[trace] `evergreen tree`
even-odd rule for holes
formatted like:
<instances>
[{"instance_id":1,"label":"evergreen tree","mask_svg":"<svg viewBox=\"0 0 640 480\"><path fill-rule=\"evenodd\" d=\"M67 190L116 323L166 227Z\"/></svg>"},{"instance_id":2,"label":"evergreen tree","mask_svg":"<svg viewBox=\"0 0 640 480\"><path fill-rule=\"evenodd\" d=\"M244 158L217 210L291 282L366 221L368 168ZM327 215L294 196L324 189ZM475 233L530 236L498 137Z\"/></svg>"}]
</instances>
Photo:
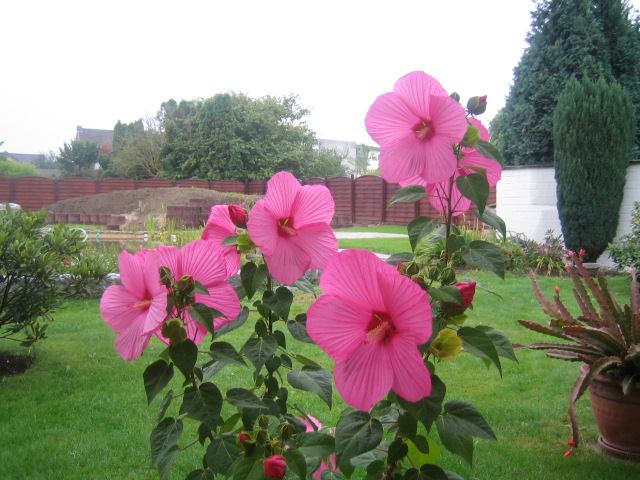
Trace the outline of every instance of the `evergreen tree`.
<instances>
[{"instance_id":1,"label":"evergreen tree","mask_svg":"<svg viewBox=\"0 0 640 480\"><path fill-rule=\"evenodd\" d=\"M602 77L595 82L584 77L580 82L573 76L558 101L553 120L554 159L557 188L558 209L565 245L572 250L586 249L585 261L595 261L615 236L626 178L626 170L630 160L635 136L635 118L631 99L618 84L606 82Z\"/></svg>"},{"instance_id":2,"label":"evergreen tree","mask_svg":"<svg viewBox=\"0 0 640 480\"><path fill-rule=\"evenodd\" d=\"M527 38L528 46L514 72L514 80L504 108L491 124L492 136L502 152L506 165L521 165L550 164L553 160L553 115L559 95L563 92L569 78L574 74L579 79L584 75L591 79L596 79L602 76L607 80L617 79L630 95L640 116L640 84L640 36L637 23L629 19L630 11L624 0L539 0L536 9L532 14L532 29Z\"/></svg>"}]
</instances>

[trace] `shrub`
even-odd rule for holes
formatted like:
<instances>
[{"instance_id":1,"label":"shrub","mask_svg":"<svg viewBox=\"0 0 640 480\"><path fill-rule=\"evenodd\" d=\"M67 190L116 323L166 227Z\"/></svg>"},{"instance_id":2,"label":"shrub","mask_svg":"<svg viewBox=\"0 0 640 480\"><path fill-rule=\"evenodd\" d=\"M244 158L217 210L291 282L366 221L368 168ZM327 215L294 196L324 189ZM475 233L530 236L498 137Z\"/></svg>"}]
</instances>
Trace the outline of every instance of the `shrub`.
<instances>
[{"instance_id":1,"label":"shrub","mask_svg":"<svg viewBox=\"0 0 640 480\"><path fill-rule=\"evenodd\" d=\"M543 243L539 243L533 240L529 240L524 238L520 235L511 236L507 238L501 244L506 270L516 274L521 274L526 273L532 270L538 273L542 273L548 275L559 275L563 273L565 264L564 251L562 236L555 236L553 230L548 230L545 235L545 239Z\"/></svg>"},{"instance_id":2,"label":"shrub","mask_svg":"<svg viewBox=\"0 0 640 480\"><path fill-rule=\"evenodd\" d=\"M613 259L619 268L628 267L633 267L637 269L640 267L640 202L635 202L632 213L631 224L632 232L623 236L617 242L610 244L608 248Z\"/></svg>"},{"instance_id":3,"label":"shrub","mask_svg":"<svg viewBox=\"0 0 640 480\"><path fill-rule=\"evenodd\" d=\"M13 337L19 334L23 334L22 346L29 346L38 340L46 337L47 321L51 320L50 313L62 299L77 294L89 292L108 272L108 268L96 258L81 254L85 244L79 231L70 229L64 225L57 225L49 232L43 232L47 211L29 212L8 209L0 212L0 337L20 341Z\"/></svg>"}]
</instances>

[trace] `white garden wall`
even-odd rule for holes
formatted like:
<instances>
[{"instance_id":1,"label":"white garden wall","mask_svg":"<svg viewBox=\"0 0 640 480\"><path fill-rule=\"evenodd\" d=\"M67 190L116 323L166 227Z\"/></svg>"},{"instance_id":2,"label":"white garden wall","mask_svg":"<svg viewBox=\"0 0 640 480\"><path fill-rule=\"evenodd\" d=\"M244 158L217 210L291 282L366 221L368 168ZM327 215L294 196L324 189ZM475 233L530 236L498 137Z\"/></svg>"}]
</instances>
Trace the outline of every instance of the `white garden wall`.
<instances>
[{"instance_id":1,"label":"white garden wall","mask_svg":"<svg viewBox=\"0 0 640 480\"><path fill-rule=\"evenodd\" d=\"M496 188L496 213L505 220L508 230L513 233L523 233L527 238L542 242L547 231L553 229L556 236L561 235L561 226L558 216L556 196L556 185L553 166L546 167L504 167L502 177ZM640 201L640 161L633 161L628 168L623 200L619 217L619 224L616 239L631 231L630 222L634 201ZM599 261L604 264L611 264L606 252Z\"/></svg>"}]
</instances>

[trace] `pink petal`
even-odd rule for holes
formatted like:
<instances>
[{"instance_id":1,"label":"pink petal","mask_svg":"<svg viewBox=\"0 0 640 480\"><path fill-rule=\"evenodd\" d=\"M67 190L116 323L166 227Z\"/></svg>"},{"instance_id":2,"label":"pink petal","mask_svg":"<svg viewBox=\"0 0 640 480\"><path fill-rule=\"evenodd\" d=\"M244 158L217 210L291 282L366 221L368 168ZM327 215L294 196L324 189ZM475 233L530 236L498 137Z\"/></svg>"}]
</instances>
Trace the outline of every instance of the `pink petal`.
<instances>
[{"instance_id":1,"label":"pink petal","mask_svg":"<svg viewBox=\"0 0 640 480\"><path fill-rule=\"evenodd\" d=\"M138 297L142 298L144 294L144 266L145 264L143 255L137 256L128 253L127 251L123 250L119 257L119 269L121 277L121 282L124 287Z\"/></svg>"},{"instance_id":2,"label":"pink petal","mask_svg":"<svg viewBox=\"0 0 640 480\"><path fill-rule=\"evenodd\" d=\"M236 320L241 311L241 307L239 299L233 287L225 282L223 282L209 287L209 296L197 294L195 296L197 303L202 303L223 313L224 317L214 318L214 329L220 328L227 323Z\"/></svg>"},{"instance_id":3,"label":"pink petal","mask_svg":"<svg viewBox=\"0 0 640 480\"><path fill-rule=\"evenodd\" d=\"M274 252L278 244L279 235L278 230L277 219L266 209L264 200L259 200L250 211L249 218L247 225L247 231L253 242L259 247L263 254L270 254Z\"/></svg>"},{"instance_id":4,"label":"pink petal","mask_svg":"<svg viewBox=\"0 0 640 480\"><path fill-rule=\"evenodd\" d=\"M464 138L468 127L465 109L456 101L449 97L435 96L431 97L430 108L430 118L433 123L435 134L433 138L438 137L443 137L449 144L458 143Z\"/></svg>"},{"instance_id":5,"label":"pink petal","mask_svg":"<svg viewBox=\"0 0 640 480\"><path fill-rule=\"evenodd\" d=\"M425 142L413 136L391 146L383 147L380 154L380 167L382 176L389 182L400 183L406 183L405 180L419 175L428 183L435 183L430 177L440 178L444 181L454 173L456 166L456 159L451 144L444 143L436 136Z\"/></svg>"},{"instance_id":6,"label":"pink petal","mask_svg":"<svg viewBox=\"0 0 640 480\"><path fill-rule=\"evenodd\" d=\"M335 208L335 204L330 192L325 186L319 185L306 185L299 190L291 209L291 215L293 219L295 228L299 229L307 225L317 223L324 223L329 224L334 216Z\"/></svg>"},{"instance_id":7,"label":"pink petal","mask_svg":"<svg viewBox=\"0 0 640 480\"><path fill-rule=\"evenodd\" d=\"M177 271L178 266L178 262L179 248L174 246L158 246L155 250L154 256L156 264L159 268L163 266L168 267L174 277L183 275Z\"/></svg>"},{"instance_id":8,"label":"pink petal","mask_svg":"<svg viewBox=\"0 0 640 480\"><path fill-rule=\"evenodd\" d=\"M486 158L474 149L466 148L463 151L464 155L460 163L463 167L468 166L483 168L486 170L486 177L488 182L491 187L495 186L501 177L502 167L497 161ZM464 174L479 173L469 169L464 169Z\"/></svg>"},{"instance_id":9,"label":"pink petal","mask_svg":"<svg viewBox=\"0 0 640 480\"><path fill-rule=\"evenodd\" d=\"M394 92L409 106L416 116L426 119L430 118L429 115L429 107L432 96L441 96L448 97L447 92L436 79L421 71L414 71L397 80L394 86Z\"/></svg>"},{"instance_id":10,"label":"pink petal","mask_svg":"<svg viewBox=\"0 0 640 480\"><path fill-rule=\"evenodd\" d=\"M455 173L457 166L457 161L452 146L451 142L442 137L435 135L432 139L427 142L428 148L425 152L425 160L422 165L423 169L419 174L427 183L431 183L446 182Z\"/></svg>"},{"instance_id":11,"label":"pink petal","mask_svg":"<svg viewBox=\"0 0 640 480\"><path fill-rule=\"evenodd\" d=\"M453 216L459 216L470 209L472 202L467 197L462 196L456 185L454 185L449 195L445 193L445 187L440 183L436 184L431 184L427 186L427 190L429 202L439 211L443 212L449 208L446 197L450 196L451 200L451 207L453 211Z\"/></svg>"},{"instance_id":12,"label":"pink petal","mask_svg":"<svg viewBox=\"0 0 640 480\"><path fill-rule=\"evenodd\" d=\"M209 216L207 222L206 226L218 227L218 229L227 231L228 235L227 236L235 234L235 225L230 217L228 205L216 205L211 207Z\"/></svg>"},{"instance_id":13,"label":"pink petal","mask_svg":"<svg viewBox=\"0 0 640 480\"><path fill-rule=\"evenodd\" d=\"M338 242L332 229L328 224L322 223L318 223L305 226L297 230L297 236L290 239L296 243L299 250L309 254L310 261L307 269L316 269L321 270L325 268L330 258L338 252Z\"/></svg>"},{"instance_id":14,"label":"pink petal","mask_svg":"<svg viewBox=\"0 0 640 480\"><path fill-rule=\"evenodd\" d=\"M388 349L381 343L376 342L360 346L350 357L343 360L336 360L334 367L334 376L337 389L346 403L363 411L367 411L387 394L393 385L393 373L390 363Z\"/></svg>"},{"instance_id":15,"label":"pink petal","mask_svg":"<svg viewBox=\"0 0 640 480\"><path fill-rule=\"evenodd\" d=\"M414 282L394 270L394 274L377 273L378 284L385 303L386 309L398 331L405 335L413 336L416 345L426 343L432 334L432 313L428 294Z\"/></svg>"},{"instance_id":16,"label":"pink petal","mask_svg":"<svg viewBox=\"0 0 640 480\"><path fill-rule=\"evenodd\" d=\"M329 293L345 299L359 309L371 311L384 311L385 306L378 287L377 271L386 272L396 269L392 266L387 264L370 251L349 249L338 253L330 259L325 270L322 274L320 281L320 286L324 293Z\"/></svg>"},{"instance_id":17,"label":"pink petal","mask_svg":"<svg viewBox=\"0 0 640 480\"><path fill-rule=\"evenodd\" d=\"M101 299L100 304L101 315L107 324L117 333L121 333L128 329L130 325L137 322L144 323L144 317L146 314L146 310L133 308L133 305L141 299L122 285L112 285L105 290Z\"/></svg>"},{"instance_id":18,"label":"pink petal","mask_svg":"<svg viewBox=\"0 0 640 480\"><path fill-rule=\"evenodd\" d=\"M305 274L309 268L311 261L311 253L301 249L295 237L289 238L281 237L278 242L277 247L270 255L263 251L269 270L273 277L279 282L283 284L292 284Z\"/></svg>"},{"instance_id":19,"label":"pink petal","mask_svg":"<svg viewBox=\"0 0 640 480\"><path fill-rule=\"evenodd\" d=\"M365 126L370 136L382 147L393 145L409 137L415 138L414 126L420 121L420 117L415 114L412 110L399 96L394 93L389 92L379 96L371 106L365 118Z\"/></svg>"},{"instance_id":20,"label":"pink petal","mask_svg":"<svg viewBox=\"0 0 640 480\"><path fill-rule=\"evenodd\" d=\"M473 117L468 117L468 122L473 126L474 126L480 130L480 139L489 142L490 140L490 136L489 132L485 126L483 125L481 121Z\"/></svg>"},{"instance_id":21,"label":"pink petal","mask_svg":"<svg viewBox=\"0 0 640 480\"><path fill-rule=\"evenodd\" d=\"M324 293L309 308L307 314L307 330L312 339L332 358L341 360L353 354L354 351L362 345L366 338L367 333L366 329L372 317L372 310L359 308L348 301L334 295Z\"/></svg>"},{"instance_id":22,"label":"pink petal","mask_svg":"<svg viewBox=\"0 0 640 480\"><path fill-rule=\"evenodd\" d=\"M227 268L221 247L213 242L204 240L197 240L186 245L181 249L178 259L178 270L181 275L190 275L206 287L226 280L227 276Z\"/></svg>"},{"instance_id":23,"label":"pink petal","mask_svg":"<svg viewBox=\"0 0 640 480\"><path fill-rule=\"evenodd\" d=\"M152 335L150 334L143 334L141 327L143 323L137 322L132 324L130 328L126 330L117 337L115 341L115 348L122 358L126 360L132 360L140 356L148 344Z\"/></svg>"},{"instance_id":24,"label":"pink petal","mask_svg":"<svg viewBox=\"0 0 640 480\"><path fill-rule=\"evenodd\" d=\"M302 187L297 179L289 172L282 171L274 175L267 183L267 192L264 199L265 203L265 207L276 220L285 219L289 217L291 213L291 208L299 191Z\"/></svg>"},{"instance_id":25,"label":"pink petal","mask_svg":"<svg viewBox=\"0 0 640 480\"><path fill-rule=\"evenodd\" d=\"M416 402L431 394L431 378L428 370L425 365L419 352L411 337L400 334L392 337L391 341L386 345L389 355L389 359L392 371L394 376L392 388L399 396L410 402Z\"/></svg>"}]
</instances>

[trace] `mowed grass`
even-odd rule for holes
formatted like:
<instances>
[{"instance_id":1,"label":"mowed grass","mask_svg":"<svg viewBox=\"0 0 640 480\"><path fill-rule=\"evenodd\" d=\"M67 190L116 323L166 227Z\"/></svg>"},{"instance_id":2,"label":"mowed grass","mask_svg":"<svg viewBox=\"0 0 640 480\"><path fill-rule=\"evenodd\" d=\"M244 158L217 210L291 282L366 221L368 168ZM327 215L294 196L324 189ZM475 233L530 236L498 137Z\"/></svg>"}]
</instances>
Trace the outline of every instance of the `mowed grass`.
<instances>
[{"instance_id":1,"label":"mowed grass","mask_svg":"<svg viewBox=\"0 0 640 480\"><path fill-rule=\"evenodd\" d=\"M154 424L158 399L148 408L142 382L142 372L165 347L154 339L143 356L131 362L123 361L113 349L114 334L101 319L98 300L75 300L57 312L49 330L49 338L37 346L37 361L25 374L4 379L0 384L0 424L3 434L0 462L0 479L155 479L158 475L150 467L149 434ZM504 361L502 379L495 368L486 368L480 360L462 353L455 361L438 363L435 371L447 384L447 400L460 399L472 402L484 414L498 437L498 442L481 440L477 442L473 469L442 448L440 466L458 472L465 479L513 479L543 480L604 479L629 480L640 478L640 464L609 457L596 448L597 432L587 396L577 403L583 444L570 458L563 457L570 431L566 414L569 390L577 375L579 365L546 358L541 352L519 351L519 363ZM546 339L519 326L516 320L520 318L547 322L532 294L528 277L507 276L506 282L488 273L467 272L467 276L501 295L503 299L479 289L468 321L470 325L489 324L506 332L514 343L527 343ZM315 396L294 391L290 397L326 424L334 423L344 405L335 391L332 411ZM197 445L179 454L172 478L181 479L201 464L202 448ZM217 375L222 390L239 386L248 387L246 380L251 370L233 366ZM315 346L290 342L286 349L319 360L330 369L332 363ZM541 277L544 292L552 293L555 285L559 286L563 295L570 296L570 279ZM239 347L253 329L251 319L245 327L221 338ZM623 302L628 296L629 277L619 276L612 279L616 294ZM195 422L188 421L180 445L184 447L195 438ZM305 310L314 298L306 294L297 297L294 315ZM177 391L182 389L177 374L170 387ZM173 416L179 405L179 398L172 407ZM0 342L0 350L12 347Z\"/></svg>"}]
</instances>

